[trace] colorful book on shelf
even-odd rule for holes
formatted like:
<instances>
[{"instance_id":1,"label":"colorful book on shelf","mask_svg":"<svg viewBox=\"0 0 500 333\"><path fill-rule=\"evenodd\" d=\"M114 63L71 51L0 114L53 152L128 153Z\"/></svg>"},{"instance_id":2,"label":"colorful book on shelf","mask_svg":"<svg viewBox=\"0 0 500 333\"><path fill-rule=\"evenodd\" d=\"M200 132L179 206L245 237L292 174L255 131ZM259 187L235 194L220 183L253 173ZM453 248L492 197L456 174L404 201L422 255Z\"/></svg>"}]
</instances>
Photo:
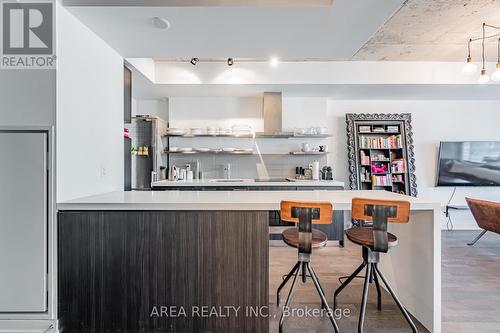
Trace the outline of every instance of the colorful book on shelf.
<instances>
[{"instance_id":1,"label":"colorful book on shelf","mask_svg":"<svg viewBox=\"0 0 500 333\"><path fill-rule=\"evenodd\" d=\"M392 184L391 176L389 175L378 176L376 175L372 175L372 185L375 186L391 186Z\"/></svg>"},{"instance_id":2,"label":"colorful book on shelf","mask_svg":"<svg viewBox=\"0 0 500 333\"><path fill-rule=\"evenodd\" d=\"M406 171L406 163L405 159L395 159L391 161L391 172L394 173L405 173Z\"/></svg>"},{"instance_id":3,"label":"colorful book on shelf","mask_svg":"<svg viewBox=\"0 0 500 333\"><path fill-rule=\"evenodd\" d=\"M393 135L386 137L377 136L377 137L373 136L359 135L359 145L361 149L393 149L402 148L402 139L400 134Z\"/></svg>"}]
</instances>

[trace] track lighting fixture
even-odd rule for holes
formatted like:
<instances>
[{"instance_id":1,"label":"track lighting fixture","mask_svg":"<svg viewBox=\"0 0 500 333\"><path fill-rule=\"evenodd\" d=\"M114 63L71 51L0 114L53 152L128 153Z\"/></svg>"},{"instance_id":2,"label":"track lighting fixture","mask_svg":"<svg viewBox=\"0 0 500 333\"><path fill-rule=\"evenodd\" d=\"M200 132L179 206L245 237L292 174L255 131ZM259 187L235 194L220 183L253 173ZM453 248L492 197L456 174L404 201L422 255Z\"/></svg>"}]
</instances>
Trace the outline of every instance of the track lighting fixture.
<instances>
[{"instance_id":1,"label":"track lighting fixture","mask_svg":"<svg viewBox=\"0 0 500 333\"><path fill-rule=\"evenodd\" d=\"M192 58L190 61L190 62L193 66L197 66L195 65L199 62L199 58Z\"/></svg>"},{"instance_id":2,"label":"track lighting fixture","mask_svg":"<svg viewBox=\"0 0 500 333\"><path fill-rule=\"evenodd\" d=\"M228 58L227 60L227 64L228 66L232 66L234 63L234 62L233 58Z\"/></svg>"}]
</instances>

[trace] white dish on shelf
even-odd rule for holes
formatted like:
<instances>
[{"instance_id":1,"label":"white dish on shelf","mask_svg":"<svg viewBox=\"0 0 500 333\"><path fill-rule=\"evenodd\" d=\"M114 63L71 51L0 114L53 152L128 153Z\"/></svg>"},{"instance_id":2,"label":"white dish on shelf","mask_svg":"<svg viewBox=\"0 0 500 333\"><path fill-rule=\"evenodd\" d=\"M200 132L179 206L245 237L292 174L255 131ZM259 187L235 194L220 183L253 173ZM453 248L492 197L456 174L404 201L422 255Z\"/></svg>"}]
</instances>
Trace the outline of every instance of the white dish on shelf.
<instances>
[{"instance_id":1,"label":"white dish on shelf","mask_svg":"<svg viewBox=\"0 0 500 333\"><path fill-rule=\"evenodd\" d=\"M203 132L202 128L191 128L191 135L202 135L203 133Z\"/></svg>"},{"instance_id":2,"label":"white dish on shelf","mask_svg":"<svg viewBox=\"0 0 500 333\"><path fill-rule=\"evenodd\" d=\"M183 129L177 128L169 128L167 131L168 134L171 135L183 135L187 132Z\"/></svg>"},{"instance_id":3,"label":"white dish on shelf","mask_svg":"<svg viewBox=\"0 0 500 333\"><path fill-rule=\"evenodd\" d=\"M193 151L193 148L189 147L182 147L184 148L180 148L179 151L182 152L188 152Z\"/></svg>"},{"instance_id":4,"label":"white dish on shelf","mask_svg":"<svg viewBox=\"0 0 500 333\"><path fill-rule=\"evenodd\" d=\"M196 151L201 152L208 152L212 149L204 147L203 147L199 148L195 148Z\"/></svg>"},{"instance_id":5,"label":"white dish on shelf","mask_svg":"<svg viewBox=\"0 0 500 333\"><path fill-rule=\"evenodd\" d=\"M177 147L170 147L169 150L171 152L176 152L180 149Z\"/></svg>"},{"instance_id":6,"label":"white dish on shelf","mask_svg":"<svg viewBox=\"0 0 500 333\"><path fill-rule=\"evenodd\" d=\"M222 151L227 152L233 152L237 149L235 148L230 147L229 147L222 148Z\"/></svg>"},{"instance_id":7,"label":"white dish on shelf","mask_svg":"<svg viewBox=\"0 0 500 333\"><path fill-rule=\"evenodd\" d=\"M182 154L195 154L198 152L194 151L190 150L192 151L182 151Z\"/></svg>"}]
</instances>

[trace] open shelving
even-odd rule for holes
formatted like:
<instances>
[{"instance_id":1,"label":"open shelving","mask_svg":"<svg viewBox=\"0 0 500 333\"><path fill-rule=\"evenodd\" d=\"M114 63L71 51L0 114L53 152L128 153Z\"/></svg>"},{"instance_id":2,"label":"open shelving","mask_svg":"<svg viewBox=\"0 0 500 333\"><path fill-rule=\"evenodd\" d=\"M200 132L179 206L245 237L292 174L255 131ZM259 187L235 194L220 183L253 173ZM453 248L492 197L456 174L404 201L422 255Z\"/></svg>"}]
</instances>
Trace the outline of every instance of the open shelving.
<instances>
[{"instance_id":1,"label":"open shelving","mask_svg":"<svg viewBox=\"0 0 500 333\"><path fill-rule=\"evenodd\" d=\"M210 134L199 134L193 135L189 134L179 135L166 134L162 137L183 138L195 138L200 137L223 138L242 138L253 139L253 138L260 139L258 138L267 139L290 139L297 138L304 139L308 138L310 139L319 138L317 139L324 138L328 138L332 135L328 134L301 135L292 133L274 134L255 133L255 135L245 135L223 134L212 135Z\"/></svg>"},{"instance_id":2,"label":"open shelving","mask_svg":"<svg viewBox=\"0 0 500 333\"><path fill-rule=\"evenodd\" d=\"M382 189L398 193L416 196L416 185L414 173L411 125L411 114L346 114L348 133L349 155L349 162L351 174L350 189L360 189L365 190Z\"/></svg>"}]
</instances>

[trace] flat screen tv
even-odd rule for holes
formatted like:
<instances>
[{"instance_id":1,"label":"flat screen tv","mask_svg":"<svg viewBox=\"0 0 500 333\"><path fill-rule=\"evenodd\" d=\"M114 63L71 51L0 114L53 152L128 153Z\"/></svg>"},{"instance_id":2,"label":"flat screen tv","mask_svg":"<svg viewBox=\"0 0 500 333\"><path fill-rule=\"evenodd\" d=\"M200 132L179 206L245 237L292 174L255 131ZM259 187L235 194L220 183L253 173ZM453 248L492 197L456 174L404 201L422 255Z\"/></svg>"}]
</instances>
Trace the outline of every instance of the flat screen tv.
<instances>
[{"instance_id":1,"label":"flat screen tv","mask_svg":"<svg viewBox=\"0 0 500 333\"><path fill-rule=\"evenodd\" d=\"M464 142L441 142L439 150L437 186L500 186L500 141L468 141Z\"/></svg>"}]
</instances>

